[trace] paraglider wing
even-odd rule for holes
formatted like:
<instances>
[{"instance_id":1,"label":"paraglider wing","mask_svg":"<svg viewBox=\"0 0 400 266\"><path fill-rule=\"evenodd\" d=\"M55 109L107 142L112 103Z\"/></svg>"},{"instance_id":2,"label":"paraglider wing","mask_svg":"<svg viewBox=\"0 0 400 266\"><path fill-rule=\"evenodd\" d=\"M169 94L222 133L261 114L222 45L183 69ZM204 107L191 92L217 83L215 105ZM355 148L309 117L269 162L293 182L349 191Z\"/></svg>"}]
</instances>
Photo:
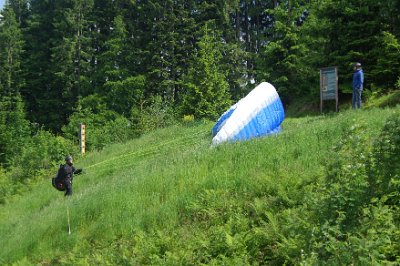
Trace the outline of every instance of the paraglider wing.
<instances>
[{"instance_id":1,"label":"paraglider wing","mask_svg":"<svg viewBox=\"0 0 400 266\"><path fill-rule=\"evenodd\" d=\"M245 140L253 138L277 133L281 130L280 126L284 119L284 111L283 106L278 94L273 86L269 83L263 82L250 92L246 97L242 99L223 114L212 129L213 137L212 141L214 145L227 141L229 142Z\"/></svg>"},{"instance_id":2,"label":"paraglider wing","mask_svg":"<svg viewBox=\"0 0 400 266\"><path fill-rule=\"evenodd\" d=\"M225 124L236 108L237 104L231 106L219 119L214 127L213 126L212 132L212 136L215 137L220 130Z\"/></svg>"}]
</instances>

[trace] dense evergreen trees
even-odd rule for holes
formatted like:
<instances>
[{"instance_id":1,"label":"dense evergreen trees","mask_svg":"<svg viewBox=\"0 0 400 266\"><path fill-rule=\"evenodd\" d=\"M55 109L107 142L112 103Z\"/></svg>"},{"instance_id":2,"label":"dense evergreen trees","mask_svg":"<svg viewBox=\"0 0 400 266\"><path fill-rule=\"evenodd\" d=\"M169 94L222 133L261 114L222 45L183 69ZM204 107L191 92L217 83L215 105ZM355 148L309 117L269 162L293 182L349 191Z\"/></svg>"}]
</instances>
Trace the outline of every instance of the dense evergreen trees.
<instances>
[{"instance_id":1,"label":"dense evergreen trees","mask_svg":"<svg viewBox=\"0 0 400 266\"><path fill-rule=\"evenodd\" d=\"M183 100L182 111L184 114L195 115L195 117L203 117L211 119L215 119L229 107L230 103L230 98L228 94L228 88L227 75L221 66L222 59L221 44L218 40L220 39L219 32L213 29L215 23L206 23L202 28L200 32L202 36L198 44L198 48L191 65L188 73L183 82L186 87L185 95Z\"/></svg>"},{"instance_id":2,"label":"dense evergreen trees","mask_svg":"<svg viewBox=\"0 0 400 266\"><path fill-rule=\"evenodd\" d=\"M23 84L23 80L21 76L21 55L23 51L23 42L24 44L22 33L13 10L9 5L3 11L3 19L0 25L0 89L0 95L12 94L16 92L19 92Z\"/></svg>"},{"instance_id":3,"label":"dense evergreen trees","mask_svg":"<svg viewBox=\"0 0 400 266\"><path fill-rule=\"evenodd\" d=\"M20 90L24 82L21 76L21 58L23 43L22 34L17 22L15 14L11 6L6 6L2 13L3 17L0 26L0 167L2 163L7 166L11 165L12 161L15 156L19 155L26 139L30 133L29 125L25 117L24 103L20 94Z\"/></svg>"},{"instance_id":4,"label":"dense evergreen trees","mask_svg":"<svg viewBox=\"0 0 400 266\"><path fill-rule=\"evenodd\" d=\"M300 95L308 93L306 89L310 84L305 83L307 76L306 71L308 64L303 60L309 52L306 42L301 38L302 30L302 24L300 21L304 12L306 12L306 7L299 4L299 1L288 1L268 10L269 14L273 19L273 26L269 28L266 32L270 37L267 38L268 44L262 47L262 50L258 58L257 77L274 84L278 89L281 95L286 101Z\"/></svg>"},{"instance_id":5,"label":"dense evergreen trees","mask_svg":"<svg viewBox=\"0 0 400 266\"><path fill-rule=\"evenodd\" d=\"M399 40L400 36L399 17L400 6L398 1L352 0L348 1L318 0L227 0L221 1L199 0L151 0L147 1L109 0L9 0L1 12L0 37L0 88L2 106L19 106L6 112L22 112L33 123L58 134L65 128L74 127L70 123L85 114L110 119L121 116L130 121L130 128L138 128L153 114L159 114L167 110L169 114L175 114L179 117L192 114L197 118L215 118L233 101L240 99L258 82L267 81L273 83L286 103L294 100L300 96L317 95L319 84L318 69L327 66L339 66L340 88L343 92L350 88L352 62L359 61L365 66L366 88L372 91L384 91L394 89L400 72Z\"/></svg>"}]
</instances>

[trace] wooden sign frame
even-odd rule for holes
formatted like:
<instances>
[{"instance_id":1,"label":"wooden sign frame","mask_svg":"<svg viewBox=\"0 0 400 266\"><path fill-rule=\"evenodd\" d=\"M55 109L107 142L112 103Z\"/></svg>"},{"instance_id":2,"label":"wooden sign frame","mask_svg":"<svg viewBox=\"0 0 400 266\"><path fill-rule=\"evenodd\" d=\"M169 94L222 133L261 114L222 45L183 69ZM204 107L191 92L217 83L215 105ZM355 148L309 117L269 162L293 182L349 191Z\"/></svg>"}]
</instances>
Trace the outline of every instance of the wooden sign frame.
<instances>
[{"instance_id":1,"label":"wooden sign frame","mask_svg":"<svg viewBox=\"0 0 400 266\"><path fill-rule=\"evenodd\" d=\"M338 112L338 101L339 103L338 94L338 72L337 67L326 67L320 69L320 104L321 114L323 110L323 101L330 100L335 100L336 102L336 112Z\"/></svg>"}]
</instances>

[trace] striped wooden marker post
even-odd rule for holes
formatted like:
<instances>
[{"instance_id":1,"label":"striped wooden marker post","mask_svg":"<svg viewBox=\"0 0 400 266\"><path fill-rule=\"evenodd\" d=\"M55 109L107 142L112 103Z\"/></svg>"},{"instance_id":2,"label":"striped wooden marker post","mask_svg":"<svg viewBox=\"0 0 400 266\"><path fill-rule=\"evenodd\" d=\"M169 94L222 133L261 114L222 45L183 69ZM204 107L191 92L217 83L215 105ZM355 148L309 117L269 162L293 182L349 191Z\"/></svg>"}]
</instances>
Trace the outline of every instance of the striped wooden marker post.
<instances>
[{"instance_id":1,"label":"striped wooden marker post","mask_svg":"<svg viewBox=\"0 0 400 266\"><path fill-rule=\"evenodd\" d=\"M80 131L79 135L80 141L80 152L82 156L85 154L85 148L86 132L86 125L81 123L80 126Z\"/></svg>"}]
</instances>

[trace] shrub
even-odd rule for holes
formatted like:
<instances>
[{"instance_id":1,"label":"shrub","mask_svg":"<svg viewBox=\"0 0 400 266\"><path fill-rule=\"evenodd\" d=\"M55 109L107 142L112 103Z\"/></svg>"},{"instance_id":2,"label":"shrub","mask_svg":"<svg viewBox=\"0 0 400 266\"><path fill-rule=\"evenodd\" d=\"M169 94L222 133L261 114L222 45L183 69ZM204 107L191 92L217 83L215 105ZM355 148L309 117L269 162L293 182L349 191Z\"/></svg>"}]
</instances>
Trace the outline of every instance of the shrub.
<instances>
[{"instance_id":1,"label":"shrub","mask_svg":"<svg viewBox=\"0 0 400 266\"><path fill-rule=\"evenodd\" d=\"M67 154L76 154L78 150L76 146L74 146L72 142L62 137L54 135L47 131L39 130L27 143L19 157L14 160L11 172L12 178L22 180L31 179L44 173L47 169L54 168L58 163L63 162L63 160Z\"/></svg>"},{"instance_id":2,"label":"shrub","mask_svg":"<svg viewBox=\"0 0 400 266\"><path fill-rule=\"evenodd\" d=\"M390 200L392 204L400 204L400 126L400 119L399 114L396 113L387 119L383 128L378 138L374 143L373 164L370 175L371 184L371 188L378 197L386 197Z\"/></svg>"},{"instance_id":3,"label":"shrub","mask_svg":"<svg viewBox=\"0 0 400 266\"><path fill-rule=\"evenodd\" d=\"M322 193L324 199L322 205L325 213L322 219L327 219L331 225L338 223L341 229L348 230L353 227L358 225L358 218L360 215L361 209L368 200L368 190L369 186L368 181L367 168L371 147L371 142L369 138L365 133L365 126L357 124L352 126L335 149L337 156L329 166L324 190Z\"/></svg>"},{"instance_id":4,"label":"shrub","mask_svg":"<svg viewBox=\"0 0 400 266\"><path fill-rule=\"evenodd\" d=\"M388 118L380 134L375 141L365 135L364 130L365 126L354 125L336 148L337 157L329 167L325 183L320 187L315 196L320 198L315 201L314 212L320 226L316 228L316 239L310 242L311 248L308 258L314 258L314 254L318 254L319 258L330 264L351 265L378 265L399 262L400 257L398 237L400 221L398 213L400 200L400 163L398 159L400 155L400 120L397 113Z\"/></svg>"},{"instance_id":5,"label":"shrub","mask_svg":"<svg viewBox=\"0 0 400 266\"><path fill-rule=\"evenodd\" d=\"M95 112L89 107L79 110L74 113L70 116L68 125L64 126L62 129L66 137L77 145L79 140L78 138L79 134L79 125L82 123L86 125L86 149L89 150L101 149L108 144L126 141L136 136L131 123L128 119L112 111L101 108Z\"/></svg>"},{"instance_id":6,"label":"shrub","mask_svg":"<svg viewBox=\"0 0 400 266\"><path fill-rule=\"evenodd\" d=\"M0 204L6 203L5 202L5 200L8 195L10 195L10 190L12 190L12 185L11 181L7 175L6 174L4 170L0 167Z\"/></svg>"},{"instance_id":7,"label":"shrub","mask_svg":"<svg viewBox=\"0 0 400 266\"><path fill-rule=\"evenodd\" d=\"M400 89L400 76L399 76L395 85L397 89Z\"/></svg>"},{"instance_id":8,"label":"shrub","mask_svg":"<svg viewBox=\"0 0 400 266\"><path fill-rule=\"evenodd\" d=\"M20 149L20 153L18 157L15 157L6 172L0 168L0 204L4 203L9 196L23 192L29 188L28 184L36 181L43 176L48 176L50 170L53 170L58 163L62 162L67 154L77 154L77 147L71 142L66 139L59 136L55 136L48 131L38 130L35 135L27 139L23 146Z\"/></svg>"},{"instance_id":9,"label":"shrub","mask_svg":"<svg viewBox=\"0 0 400 266\"><path fill-rule=\"evenodd\" d=\"M194 121L194 115L184 115L183 118L183 122L186 123L190 123Z\"/></svg>"},{"instance_id":10,"label":"shrub","mask_svg":"<svg viewBox=\"0 0 400 266\"><path fill-rule=\"evenodd\" d=\"M153 131L157 129L165 127L170 126L176 123L175 115L172 107L163 103L161 97L154 97L151 104L142 110L132 109L131 112L131 120L135 127L135 131L139 134L143 134L144 133Z\"/></svg>"}]
</instances>

